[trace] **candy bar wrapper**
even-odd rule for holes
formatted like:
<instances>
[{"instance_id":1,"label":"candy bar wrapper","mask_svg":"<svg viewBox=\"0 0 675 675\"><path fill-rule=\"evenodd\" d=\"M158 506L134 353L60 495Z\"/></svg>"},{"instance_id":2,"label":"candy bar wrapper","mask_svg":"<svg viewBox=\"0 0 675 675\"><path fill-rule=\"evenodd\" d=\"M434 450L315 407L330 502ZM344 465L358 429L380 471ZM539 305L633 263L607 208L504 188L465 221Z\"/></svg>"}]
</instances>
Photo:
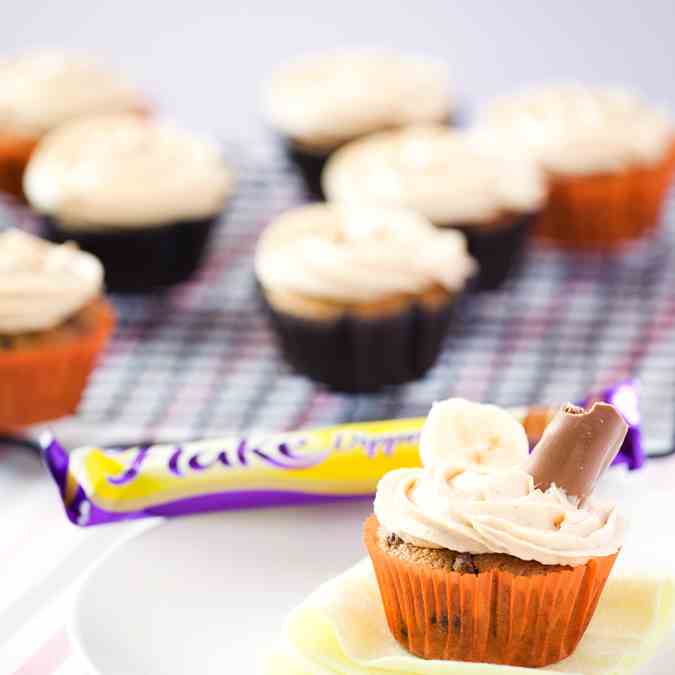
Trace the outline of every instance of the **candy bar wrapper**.
<instances>
[{"instance_id":1,"label":"candy bar wrapper","mask_svg":"<svg viewBox=\"0 0 675 675\"><path fill-rule=\"evenodd\" d=\"M418 441L424 418L415 418L334 426L321 429L269 435L255 434L221 440L201 441L175 445L147 445L123 449L85 447L68 452L48 433L42 440L44 460L59 488L68 517L75 524L85 526L152 516L174 516L217 510L306 503L373 496L380 477L392 469L419 466ZM631 469L639 468L644 460L639 434L635 388L628 382L603 392L603 398L618 406L631 424L631 430L615 462L624 463ZM523 423L534 445L556 409L529 408L513 410L513 414Z\"/></svg>"}]
</instances>

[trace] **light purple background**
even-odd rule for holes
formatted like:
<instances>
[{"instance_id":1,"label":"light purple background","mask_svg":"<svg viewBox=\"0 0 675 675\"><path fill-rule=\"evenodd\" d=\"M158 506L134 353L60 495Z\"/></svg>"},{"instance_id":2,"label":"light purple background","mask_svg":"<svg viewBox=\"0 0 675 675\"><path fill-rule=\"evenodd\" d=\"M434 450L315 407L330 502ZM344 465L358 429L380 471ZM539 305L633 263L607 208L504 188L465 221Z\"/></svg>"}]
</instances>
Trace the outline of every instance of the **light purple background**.
<instances>
[{"instance_id":1,"label":"light purple background","mask_svg":"<svg viewBox=\"0 0 675 675\"><path fill-rule=\"evenodd\" d=\"M607 0L553 2L529 0L464 0L342 0L330 3L313 0L187 0L2 0L0 7L0 51L7 53L35 46L57 45L90 50L129 71L151 94L165 113L193 127L228 137L250 137L262 128L258 113L259 81L281 60L301 51L351 44L377 44L425 52L447 59L465 108L524 83L573 78L594 82L619 82L636 86L649 96L675 110L675 2L668 0L625 1Z\"/></svg>"}]
</instances>

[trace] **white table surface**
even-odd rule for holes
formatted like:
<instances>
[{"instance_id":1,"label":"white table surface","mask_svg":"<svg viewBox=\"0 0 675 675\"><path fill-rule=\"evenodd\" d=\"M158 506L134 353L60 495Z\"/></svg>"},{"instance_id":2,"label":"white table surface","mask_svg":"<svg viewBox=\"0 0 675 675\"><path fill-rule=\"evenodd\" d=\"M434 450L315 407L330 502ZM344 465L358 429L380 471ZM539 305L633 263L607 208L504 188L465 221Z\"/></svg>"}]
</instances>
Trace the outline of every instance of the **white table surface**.
<instances>
[{"instance_id":1,"label":"white table surface","mask_svg":"<svg viewBox=\"0 0 675 675\"><path fill-rule=\"evenodd\" d=\"M71 525L63 513L56 488L36 458L24 450L2 450L0 454L0 657L0 675L84 675L84 671L71 650L65 629L75 591L84 572L133 529L143 527L142 523L120 524L83 529ZM675 456L650 462L643 470L629 474L620 468L608 473L600 490L623 495L628 505L651 491L670 492L675 484ZM675 527L671 514L664 514L664 527ZM288 547L295 546L294 538L288 537ZM279 550L280 559L284 559L284 552ZM289 521L289 536L293 527Z\"/></svg>"}]
</instances>

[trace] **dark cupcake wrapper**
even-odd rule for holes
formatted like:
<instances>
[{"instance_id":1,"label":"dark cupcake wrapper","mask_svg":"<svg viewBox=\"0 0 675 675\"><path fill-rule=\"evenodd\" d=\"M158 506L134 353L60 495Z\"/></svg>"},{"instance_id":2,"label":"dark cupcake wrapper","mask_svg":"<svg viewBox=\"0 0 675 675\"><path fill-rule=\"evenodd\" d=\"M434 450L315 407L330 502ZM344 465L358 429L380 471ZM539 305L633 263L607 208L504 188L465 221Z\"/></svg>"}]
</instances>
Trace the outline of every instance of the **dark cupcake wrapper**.
<instances>
[{"instance_id":1,"label":"dark cupcake wrapper","mask_svg":"<svg viewBox=\"0 0 675 675\"><path fill-rule=\"evenodd\" d=\"M507 226L492 230L482 230L479 225L449 224L441 227L451 227L460 231L467 237L468 250L477 261L480 267L476 288L480 290L493 290L501 286L510 275L515 272L522 261L528 235L537 217L536 213L529 213L517 218Z\"/></svg>"},{"instance_id":2,"label":"dark cupcake wrapper","mask_svg":"<svg viewBox=\"0 0 675 675\"><path fill-rule=\"evenodd\" d=\"M436 361L449 327L456 296L442 306L436 309L416 304L396 315L379 318L364 318L346 314L336 320L319 320L305 319L277 310L267 300L259 286L261 298L285 359L297 372L338 391L353 393L373 392L387 386L403 384L421 378Z\"/></svg>"},{"instance_id":3,"label":"dark cupcake wrapper","mask_svg":"<svg viewBox=\"0 0 675 675\"><path fill-rule=\"evenodd\" d=\"M109 291L129 293L150 291L167 287L183 282L192 276L202 261L213 227L221 220L222 212L212 217L130 229L111 226L94 231L73 231L64 229L56 219L49 217L43 219L44 233L49 240L59 243L71 241L97 257L104 266L106 287Z\"/></svg>"},{"instance_id":4,"label":"dark cupcake wrapper","mask_svg":"<svg viewBox=\"0 0 675 675\"><path fill-rule=\"evenodd\" d=\"M284 150L288 160L298 170L303 182L306 197L313 200L323 200L325 197L321 183L321 177L323 169L332 151L319 152L321 151L311 152L302 148L293 142L290 138L284 137L283 140Z\"/></svg>"}]
</instances>

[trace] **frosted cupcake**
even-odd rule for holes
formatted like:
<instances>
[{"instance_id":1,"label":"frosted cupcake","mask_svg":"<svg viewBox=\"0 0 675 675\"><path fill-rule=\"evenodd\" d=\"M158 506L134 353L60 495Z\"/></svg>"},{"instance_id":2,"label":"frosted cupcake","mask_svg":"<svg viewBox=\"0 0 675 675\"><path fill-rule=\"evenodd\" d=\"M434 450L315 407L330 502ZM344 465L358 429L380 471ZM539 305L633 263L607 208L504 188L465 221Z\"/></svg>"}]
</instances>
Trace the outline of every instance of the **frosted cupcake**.
<instances>
[{"instance_id":1,"label":"frosted cupcake","mask_svg":"<svg viewBox=\"0 0 675 675\"><path fill-rule=\"evenodd\" d=\"M496 134L495 143L506 153L527 150L538 160L549 176L551 189L549 202L537 225L537 233L542 237L567 247L590 249L610 249L639 238L657 226L675 167L675 128L670 117L629 92L619 89L585 87L580 85L561 85L529 90L521 94L498 99L489 105L482 116L483 125Z\"/></svg>"},{"instance_id":2,"label":"frosted cupcake","mask_svg":"<svg viewBox=\"0 0 675 675\"><path fill-rule=\"evenodd\" d=\"M143 291L170 286L188 279L197 268L204 254L210 234L233 191L233 177L215 144L166 123L158 123L131 115L106 115L92 117L65 125L47 135L35 151L26 170L24 189L30 205L43 216L47 236L56 242L73 241L100 259L104 265L108 289L115 291Z\"/></svg>"},{"instance_id":3,"label":"frosted cupcake","mask_svg":"<svg viewBox=\"0 0 675 675\"><path fill-rule=\"evenodd\" d=\"M494 288L500 285L520 260L524 242L531 223L545 201L546 191L544 175L533 162L522 158L504 158L487 151L480 138L473 134L435 125L410 127L402 130L377 133L344 146L331 157L324 170L322 179L325 192L329 199L349 205L370 205L408 208L422 214L438 227L458 229L466 235L470 252L478 261L481 270L480 279L482 288Z\"/></svg>"},{"instance_id":4,"label":"frosted cupcake","mask_svg":"<svg viewBox=\"0 0 675 675\"><path fill-rule=\"evenodd\" d=\"M386 50L366 49L353 49L306 55L282 66L269 80L263 94L263 109L268 122L282 137L288 154L303 176L310 196L319 198L323 196L320 180L321 171L329 154L346 142L373 132L420 123L448 122L454 115L454 102L451 98L447 67L440 62Z\"/></svg>"},{"instance_id":5,"label":"frosted cupcake","mask_svg":"<svg viewBox=\"0 0 675 675\"><path fill-rule=\"evenodd\" d=\"M70 244L57 246L17 230L0 231L0 430L7 430L57 418L75 412L89 375L113 328L115 315L103 296L103 268L96 258Z\"/></svg>"},{"instance_id":6,"label":"frosted cupcake","mask_svg":"<svg viewBox=\"0 0 675 675\"><path fill-rule=\"evenodd\" d=\"M439 231L420 215L403 210L357 208L349 209L327 204L316 204L287 211L267 227L258 243L255 259L256 275L283 354L297 371L338 390L356 392L376 390L387 385L401 384L421 377L435 362L448 328L453 304L475 269L475 263L468 253L463 235L454 231Z\"/></svg>"},{"instance_id":7,"label":"frosted cupcake","mask_svg":"<svg viewBox=\"0 0 675 675\"><path fill-rule=\"evenodd\" d=\"M0 62L0 189L16 196L22 196L22 178L25 167L35 146L46 133L64 123L90 114L132 111L144 115L149 110L145 99L136 88L117 74L107 71L85 57L54 51L38 51Z\"/></svg>"},{"instance_id":8,"label":"frosted cupcake","mask_svg":"<svg viewBox=\"0 0 675 675\"><path fill-rule=\"evenodd\" d=\"M365 539L375 570L389 627L397 641L415 655L425 658L497 663L515 666L540 667L555 663L571 654L588 626L623 540L624 522L613 507L590 496L597 481L618 451L628 427L613 405L596 403L590 411L569 405L560 410L529 459L526 432L505 410L452 398L433 407L421 435L420 453L425 468L391 471L378 483L374 514L365 524Z\"/></svg>"}]
</instances>

